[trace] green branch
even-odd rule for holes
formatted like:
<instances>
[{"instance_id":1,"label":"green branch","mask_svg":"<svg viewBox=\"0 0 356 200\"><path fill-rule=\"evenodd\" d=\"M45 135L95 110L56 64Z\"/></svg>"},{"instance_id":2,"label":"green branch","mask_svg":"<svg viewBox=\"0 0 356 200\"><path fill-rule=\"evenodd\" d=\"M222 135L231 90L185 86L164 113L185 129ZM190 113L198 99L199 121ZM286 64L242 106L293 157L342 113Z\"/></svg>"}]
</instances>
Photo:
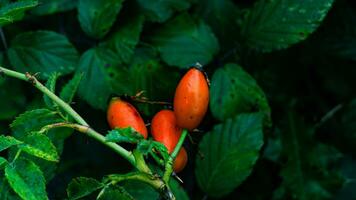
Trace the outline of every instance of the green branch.
<instances>
[{"instance_id":1,"label":"green branch","mask_svg":"<svg viewBox=\"0 0 356 200\"><path fill-rule=\"evenodd\" d=\"M120 174L110 175L107 177L111 182L114 185L120 182L130 180L136 180L141 181L148 184L154 188L159 191L163 189L165 186L165 184L158 178L152 175L146 173L138 172L131 172L133 173L123 174L125 175Z\"/></svg>"},{"instance_id":2,"label":"green branch","mask_svg":"<svg viewBox=\"0 0 356 200\"><path fill-rule=\"evenodd\" d=\"M7 42L5 36L5 35L2 28L0 26L0 36L5 52L8 48Z\"/></svg>"},{"instance_id":3,"label":"green branch","mask_svg":"<svg viewBox=\"0 0 356 200\"><path fill-rule=\"evenodd\" d=\"M25 74L21 73L1 67L0 68L0 74L3 74L15 78L25 81L29 82L35 87L50 98L52 100L59 106L75 120L78 124L74 124L64 123L53 125L52 124L53 128L58 127L67 127L72 128L86 134L114 150L116 152L120 155L127 159L132 165L136 167L135 160L131 152L128 151L119 145L115 143L110 142L106 142L105 137L91 128L89 126L87 122L71 107L65 102L49 90L42 84L37 80L35 76L28 73ZM51 128L50 124L47 129Z\"/></svg>"},{"instance_id":4,"label":"green branch","mask_svg":"<svg viewBox=\"0 0 356 200\"><path fill-rule=\"evenodd\" d=\"M112 149L117 153L122 156L126 158L132 165L137 167L136 161L132 153L128 151L119 145L115 143L111 142L107 142L104 136L91 128L90 127L78 124L68 123L65 122L61 123L57 123L44 126L39 132L44 133L50 130L50 129L64 127L70 128L78 131L79 132L83 133L93 138L107 146Z\"/></svg>"},{"instance_id":5,"label":"green branch","mask_svg":"<svg viewBox=\"0 0 356 200\"><path fill-rule=\"evenodd\" d=\"M70 116L74 118L75 121L82 125L87 126L88 126L87 122L75 111L65 102L53 93L37 80L35 76L28 73L25 74L21 73L11 70L1 67L0 68L0 73L2 73L8 76L16 78L21 80L30 82L31 84L39 90L46 95L52 100L59 106L63 108Z\"/></svg>"},{"instance_id":6,"label":"green branch","mask_svg":"<svg viewBox=\"0 0 356 200\"><path fill-rule=\"evenodd\" d=\"M117 183L130 180L134 180L143 182L149 185L156 190L161 193L162 197L166 199L175 200L175 198L172 192L171 191L163 181L157 176L141 172L131 172L133 173L123 174L125 175L120 174L116 174L110 175L106 177L106 181L108 181L113 185L117 184Z\"/></svg>"},{"instance_id":7,"label":"green branch","mask_svg":"<svg viewBox=\"0 0 356 200\"><path fill-rule=\"evenodd\" d=\"M136 167L139 171L144 172L148 174L152 174L152 173L150 169L147 165L144 159L143 155L139 150L135 149L134 151L133 149L133 155L136 161Z\"/></svg>"},{"instance_id":8,"label":"green branch","mask_svg":"<svg viewBox=\"0 0 356 200\"><path fill-rule=\"evenodd\" d=\"M163 178L163 179L167 185L168 185L170 177L173 171L173 167L174 161L178 154L181 148L188 133L189 132L185 129L183 129L181 136L174 150L171 154L166 164L165 168L165 172Z\"/></svg>"}]
</instances>

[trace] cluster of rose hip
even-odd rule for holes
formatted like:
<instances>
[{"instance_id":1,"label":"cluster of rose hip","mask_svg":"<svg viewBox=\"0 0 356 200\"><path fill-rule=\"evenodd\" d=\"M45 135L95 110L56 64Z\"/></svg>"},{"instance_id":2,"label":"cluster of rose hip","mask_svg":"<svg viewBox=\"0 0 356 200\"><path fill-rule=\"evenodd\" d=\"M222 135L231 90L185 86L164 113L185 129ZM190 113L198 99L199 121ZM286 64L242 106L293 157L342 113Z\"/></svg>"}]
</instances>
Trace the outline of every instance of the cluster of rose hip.
<instances>
[{"instance_id":1,"label":"cluster of rose hip","mask_svg":"<svg viewBox=\"0 0 356 200\"><path fill-rule=\"evenodd\" d=\"M181 135L183 129L186 129L190 131L196 128L202 120L208 108L209 98L209 87L207 79L204 73L199 68L191 68L183 77L176 88L173 105L173 111L166 109L159 111L153 118L151 124L151 134L154 140L159 142L165 145L169 153L172 153ZM117 128L123 128L132 127L146 139L148 136L148 132L145 123L137 110L129 102L117 97L112 99L108 108L107 117L109 124L112 129ZM186 150L182 147L174 162L173 169L177 173L184 169L188 159Z\"/></svg>"}]
</instances>

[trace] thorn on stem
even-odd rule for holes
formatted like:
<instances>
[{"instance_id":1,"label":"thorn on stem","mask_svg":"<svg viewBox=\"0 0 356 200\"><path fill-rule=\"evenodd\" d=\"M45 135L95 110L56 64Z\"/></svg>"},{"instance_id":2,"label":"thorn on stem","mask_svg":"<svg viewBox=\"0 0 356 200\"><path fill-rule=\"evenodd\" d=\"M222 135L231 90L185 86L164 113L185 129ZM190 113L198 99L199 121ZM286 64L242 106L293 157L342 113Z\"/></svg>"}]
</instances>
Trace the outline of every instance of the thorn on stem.
<instances>
[{"instance_id":1,"label":"thorn on stem","mask_svg":"<svg viewBox=\"0 0 356 200\"><path fill-rule=\"evenodd\" d=\"M182 184L184 183L182 179L174 172L172 173L175 178Z\"/></svg>"},{"instance_id":2,"label":"thorn on stem","mask_svg":"<svg viewBox=\"0 0 356 200\"><path fill-rule=\"evenodd\" d=\"M194 141L194 140L192 136L190 134L186 135L188 136L190 142L194 145L198 144ZM194 132L194 131L193 130L193 132Z\"/></svg>"},{"instance_id":3,"label":"thorn on stem","mask_svg":"<svg viewBox=\"0 0 356 200\"><path fill-rule=\"evenodd\" d=\"M39 74L37 73L34 75L32 75L28 72L26 72L25 75L28 80L32 85L36 85L36 80L37 82L35 75Z\"/></svg>"},{"instance_id":4,"label":"thorn on stem","mask_svg":"<svg viewBox=\"0 0 356 200\"><path fill-rule=\"evenodd\" d=\"M198 152L197 152L200 159L204 159L205 157L205 156L199 149Z\"/></svg>"},{"instance_id":5,"label":"thorn on stem","mask_svg":"<svg viewBox=\"0 0 356 200\"><path fill-rule=\"evenodd\" d=\"M152 179L158 179L162 177L158 174L156 173L155 173L154 175L153 173Z\"/></svg>"},{"instance_id":6,"label":"thorn on stem","mask_svg":"<svg viewBox=\"0 0 356 200\"><path fill-rule=\"evenodd\" d=\"M145 91L143 90L139 91L138 93L136 93L134 97L141 97Z\"/></svg>"}]
</instances>

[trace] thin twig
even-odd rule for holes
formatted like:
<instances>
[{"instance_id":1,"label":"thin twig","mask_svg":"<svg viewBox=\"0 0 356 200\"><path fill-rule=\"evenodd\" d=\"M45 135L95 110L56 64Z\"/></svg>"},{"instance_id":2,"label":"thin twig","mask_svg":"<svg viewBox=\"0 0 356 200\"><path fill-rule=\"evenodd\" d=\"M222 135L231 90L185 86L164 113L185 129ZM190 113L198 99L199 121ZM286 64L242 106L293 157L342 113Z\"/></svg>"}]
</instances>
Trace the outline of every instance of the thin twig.
<instances>
[{"instance_id":1,"label":"thin twig","mask_svg":"<svg viewBox=\"0 0 356 200\"><path fill-rule=\"evenodd\" d=\"M8 48L7 41L6 40L4 32L3 34L3 30L0 26L0 36L5 50L9 49Z\"/></svg>"},{"instance_id":2,"label":"thin twig","mask_svg":"<svg viewBox=\"0 0 356 200\"><path fill-rule=\"evenodd\" d=\"M109 175L107 178L112 181L110 182L114 185L120 182L130 180L139 180L144 182L150 185L156 189L161 190L165 185L160 179L149 174L141 172L131 172L133 173L123 174L125 175L119 174L117 174Z\"/></svg>"},{"instance_id":3,"label":"thin twig","mask_svg":"<svg viewBox=\"0 0 356 200\"><path fill-rule=\"evenodd\" d=\"M183 129L181 136L178 142L170 156L167 162L165 167L165 171L163 177L163 179L167 185L168 185L170 177L171 176L173 171L173 167L174 161L178 154L181 148L188 133L189 132L185 129Z\"/></svg>"},{"instance_id":4,"label":"thin twig","mask_svg":"<svg viewBox=\"0 0 356 200\"><path fill-rule=\"evenodd\" d=\"M140 103L145 103L153 105L171 105L173 104L169 102L157 101L151 101L147 99L143 98L137 98L133 96L134 97L129 97L134 101Z\"/></svg>"},{"instance_id":5,"label":"thin twig","mask_svg":"<svg viewBox=\"0 0 356 200\"><path fill-rule=\"evenodd\" d=\"M315 128L317 128L324 124L324 123L330 119L339 111L343 108L343 105L342 104L338 104L325 114L321 119L315 126Z\"/></svg>"},{"instance_id":6,"label":"thin twig","mask_svg":"<svg viewBox=\"0 0 356 200\"><path fill-rule=\"evenodd\" d=\"M95 139L114 150L116 152L127 159L132 165L136 166L136 162L134 157L131 152L128 151L115 143L109 142L106 141L105 137L88 126L77 124L72 123L60 122L61 123L57 123L44 126L39 132L44 133L54 128L58 128L65 127L73 129L85 134Z\"/></svg>"},{"instance_id":7,"label":"thin twig","mask_svg":"<svg viewBox=\"0 0 356 200\"><path fill-rule=\"evenodd\" d=\"M145 91L143 90L141 91L139 91L136 95L132 96L129 96L130 99L137 102L141 103L145 103L155 105L153 104L164 105L172 105L172 104L168 102L158 101L152 101L145 97L143 95Z\"/></svg>"}]
</instances>

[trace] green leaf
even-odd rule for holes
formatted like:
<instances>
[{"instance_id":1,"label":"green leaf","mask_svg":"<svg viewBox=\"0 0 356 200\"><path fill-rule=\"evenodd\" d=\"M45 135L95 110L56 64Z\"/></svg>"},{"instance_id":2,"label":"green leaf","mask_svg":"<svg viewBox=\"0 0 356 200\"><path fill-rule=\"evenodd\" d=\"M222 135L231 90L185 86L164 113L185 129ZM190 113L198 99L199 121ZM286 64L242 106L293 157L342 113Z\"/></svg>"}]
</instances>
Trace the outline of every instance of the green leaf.
<instances>
[{"instance_id":1,"label":"green leaf","mask_svg":"<svg viewBox=\"0 0 356 200\"><path fill-rule=\"evenodd\" d=\"M356 60L356 39L356 30L355 25L356 15L354 11L353 7L348 5L348 1L347 3L342 1L334 6L332 15L325 20L325 28L320 31L316 33L312 40L312 46L313 50L321 55L335 56L344 59ZM341 86L335 86L335 83L333 87L337 87L339 91ZM342 76L343 81L345 76Z\"/></svg>"},{"instance_id":2,"label":"green leaf","mask_svg":"<svg viewBox=\"0 0 356 200\"><path fill-rule=\"evenodd\" d=\"M274 50L284 49L307 38L310 34L316 30L332 6L333 0L310 0L306 1L294 0L259 0L250 11L243 25L242 36L243 36L242 41L245 41L249 47L258 50L265 52L270 52Z\"/></svg>"},{"instance_id":3,"label":"green leaf","mask_svg":"<svg viewBox=\"0 0 356 200\"><path fill-rule=\"evenodd\" d=\"M213 58L215 54L219 51L219 46L218 42L210 28L210 27L200 20L194 20L187 14L182 14L159 28L153 35L150 40L158 49L163 60L168 64L172 66L176 66L182 68L187 68L198 62L204 65L209 63Z\"/></svg>"},{"instance_id":4,"label":"green leaf","mask_svg":"<svg viewBox=\"0 0 356 200\"><path fill-rule=\"evenodd\" d=\"M111 51L103 48L93 48L88 50L84 53L80 59L78 68L77 73L83 73L83 79L79 85L78 92L79 96L86 101L93 107L97 109L105 110L107 106L107 102L112 92L112 87L110 81L110 77L107 68L112 68L116 62L106 56L111 53Z\"/></svg>"},{"instance_id":5,"label":"green leaf","mask_svg":"<svg viewBox=\"0 0 356 200\"><path fill-rule=\"evenodd\" d=\"M214 117L222 121L232 117L239 113L254 111L258 110L265 113L268 118L270 117L270 108L268 102L264 93L253 78L239 66L235 64L226 64L225 67L217 69L213 75L211 83L210 108Z\"/></svg>"},{"instance_id":6,"label":"green leaf","mask_svg":"<svg viewBox=\"0 0 356 200\"><path fill-rule=\"evenodd\" d=\"M17 145L22 143L22 142L18 140L13 137L9 136L0 135L0 151L2 151L12 146Z\"/></svg>"},{"instance_id":7,"label":"green leaf","mask_svg":"<svg viewBox=\"0 0 356 200\"><path fill-rule=\"evenodd\" d=\"M107 101L112 94L134 96L139 92L144 91L143 97L147 98L152 101L163 101L172 100L174 93L176 84L179 80L179 75L178 70L162 66L157 59L154 54L152 56L152 49L140 48L135 51L134 57L135 57L130 66L126 67L122 66L117 66L117 62L116 55L109 49L98 47L97 48L91 49L84 53L80 61L78 72L83 73L83 79L80 84L78 92L80 97L88 102L92 106L95 108L105 110L107 106ZM153 114L162 108L161 105L138 104L139 110L146 114Z\"/></svg>"},{"instance_id":8,"label":"green leaf","mask_svg":"<svg viewBox=\"0 0 356 200\"><path fill-rule=\"evenodd\" d=\"M8 163L8 162L5 158L1 157L0 158L0 169L3 169Z\"/></svg>"},{"instance_id":9,"label":"green leaf","mask_svg":"<svg viewBox=\"0 0 356 200\"><path fill-rule=\"evenodd\" d=\"M103 184L92 178L81 177L77 177L79 178L72 179L67 188L67 194L69 199L72 200L79 199L88 195L98 190L104 186Z\"/></svg>"},{"instance_id":10,"label":"green leaf","mask_svg":"<svg viewBox=\"0 0 356 200\"><path fill-rule=\"evenodd\" d=\"M202 190L212 197L221 197L232 191L246 179L250 174L256 161L259 156L259 151L263 144L262 120L263 118L260 113L254 113L250 114L241 114L231 119L227 119L223 124L216 125L211 132L205 134L199 145L199 150L202 154L202 157L197 156L196 163L196 167L195 171L198 184Z\"/></svg>"},{"instance_id":11,"label":"green leaf","mask_svg":"<svg viewBox=\"0 0 356 200\"><path fill-rule=\"evenodd\" d=\"M235 43L236 39L236 34L240 30L237 24L237 20L239 16L239 10L232 0L200 0L198 4L198 9L195 15L202 17L210 26L218 38L222 48L226 49L237 46Z\"/></svg>"},{"instance_id":12,"label":"green leaf","mask_svg":"<svg viewBox=\"0 0 356 200\"><path fill-rule=\"evenodd\" d=\"M59 95L62 100L68 103L71 103L74 97L76 92L77 92L81 79L82 81L83 76L84 75L80 73L76 73L72 79L63 87Z\"/></svg>"},{"instance_id":13,"label":"green leaf","mask_svg":"<svg viewBox=\"0 0 356 200\"><path fill-rule=\"evenodd\" d=\"M21 72L41 72L41 78L47 78L52 72L59 72L64 75L68 74L74 71L76 65L79 57L77 51L65 36L51 31L37 31L35 32L27 32L17 35L11 42L11 46L8 50L8 55L10 62L15 69Z\"/></svg>"},{"instance_id":14,"label":"green leaf","mask_svg":"<svg viewBox=\"0 0 356 200\"><path fill-rule=\"evenodd\" d=\"M0 177L0 199L9 200L21 200L21 199L11 188L4 174L3 173Z\"/></svg>"},{"instance_id":15,"label":"green leaf","mask_svg":"<svg viewBox=\"0 0 356 200\"><path fill-rule=\"evenodd\" d=\"M156 22L163 22L170 18L173 14L176 11L180 11L187 10L190 6L191 0L171 0L167 1L147 0L137 0L138 3L143 12L148 19L148 20Z\"/></svg>"},{"instance_id":16,"label":"green leaf","mask_svg":"<svg viewBox=\"0 0 356 200\"><path fill-rule=\"evenodd\" d=\"M105 137L107 142L115 142L119 143L123 142L132 143L137 143L141 140L144 139L143 136L134 129L132 127L128 127L126 128L117 128L113 130L109 131L109 132Z\"/></svg>"},{"instance_id":17,"label":"green leaf","mask_svg":"<svg viewBox=\"0 0 356 200\"><path fill-rule=\"evenodd\" d=\"M101 38L105 36L109 31L111 27L115 21L117 15L121 9L123 0L79 0L78 5L78 19L82 28L86 34L94 38Z\"/></svg>"},{"instance_id":18,"label":"green leaf","mask_svg":"<svg viewBox=\"0 0 356 200\"><path fill-rule=\"evenodd\" d=\"M41 171L38 166L31 161L24 159L18 159L11 165L7 165L5 169L5 175L10 185L13 189L22 199L31 200L44 200L48 199L46 192L45 185L45 180Z\"/></svg>"},{"instance_id":19,"label":"green leaf","mask_svg":"<svg viewBox=\"0 0 356 200\"><path fill-rule=\"evenodd\" d=\"M13 131L13 135L18 139L22 140L23 139L31 132L40 130L43 126L55 123L62 122L64 121L60 118L59 118L56 112L46 109L38 109L36 110L28 111L18 116L13 122L10 126Z\"/></svg>"},{"instance_id":20,"label":"green leaf","mask_svg":"<svg viewBox=\"0 0 356 200\"><path fill-rule=\"evenodd\" d=\"M50 139L45 135L40 133L35 132L25 137L24 142L24 144L19 145L19 148L23 151L34 156L50 161L54 162L58 162L59 160L59 156L56 150L56 148L52 143Z\"/></svg>"},{"instance_id":21,"label":"green leaf","mask_svg":"<svg viewBox=\"0 0 356 200\"><path fill-rule=\"evenodd\" d=\"M150 139L146 140L140 140L137 146L137 148L143 155L147 155L149 154L152 156L156 156L158 151L158 155L159 155L163 158L166 163L167 159L168 161L169 155L167 148L161 143L156 141L151 140L153 139Z\"/></svg>"},{"instance_id":22,"label":"green leaf","mask_svg":"<svg viewBox=\"0 0 356 200\"><path fill-rule=\"evenodd\" d=\"M36 0L25 0L21 1L9 3L4 6L0 8L0 26L3 26L7 24L12 23L15 21L21 20L24 16L25 11L30 9L33 8L38 5L38 1Z\"/></svg>"},{"instance_id":23,"label":"green leaf","mask_svg":"<svg viewBox=\"0 0 356 200\"><path fill-rule=\"evenodd\" d=\"M53 93L55 93L57 79L59 78L60 74L60 73L55 72L51 74L48 79L45 86ZM56 105L45 93L43 96L44 97L44 101L46 105L49 109L54 109Z\"/></svg>"},{"instance_id":24,"label":"green leaf","mask_svg":"<svg viewBox=\"0 0 356 200\"><path fill-rule=\"evenodd\" d=\"M143 27L144 19L142 16L138 16L131 19L120 27L107 41L100 44L101 47L111 49L115 54L116 58L116 60L117 58L119 63L124 63L128 64L130 62L134 52L136 46L139 41L139 38Z\"/></svg>"},{"instance_id":25,"label":"green leaf","mask_svg":"<svg viewBox=\"0 0 356 200\"><path fill-rule=\"evenodd\" d=\"M31 10L31 13L37 15L42 15L55 14L53 13L68 11L73 9L76 8L77 4L77 0L40 0L39 2L39 6Z\"/></svg>"},{"instance_id":26,"label":"green leaf","mask_svg":"<svg viewBox=\"0 0 356 200\"><path fill-rule=\"evenodd\" d=\"M57 113L53 111L46 109L38 109L36 110L28 111L22 114L10 125L11 127L13 136L18 139L23 140L27 137L30 133L38 131L44 126L56 123L63 122L63 119L59 117ZM64 140L74 131L72 129L64 128L56 128L58 129L53 129L47 132L48 137L55 146L59 156L62 152ZM28 154L21 154L21 157L25 157L31 160L36 163L40 167L43 172L45 176L48 182L54 176L57 165L57 163L49 161L36 157L32 156ZM10 153L10 157L14 157L16 153L17 149L11 149Z\"/></svg>"},{"instance_id":27,"label":"green leaf","mask_svg":"<svg viewBox=\"0 0 356 200\"><path fill-rule=\"evenodd\" d=\"M105 187L99 194L97 198L99 200L134 200L134 199L125 189L121 187L116 186L114 187Z\"/></svg>"}]
</instances>

